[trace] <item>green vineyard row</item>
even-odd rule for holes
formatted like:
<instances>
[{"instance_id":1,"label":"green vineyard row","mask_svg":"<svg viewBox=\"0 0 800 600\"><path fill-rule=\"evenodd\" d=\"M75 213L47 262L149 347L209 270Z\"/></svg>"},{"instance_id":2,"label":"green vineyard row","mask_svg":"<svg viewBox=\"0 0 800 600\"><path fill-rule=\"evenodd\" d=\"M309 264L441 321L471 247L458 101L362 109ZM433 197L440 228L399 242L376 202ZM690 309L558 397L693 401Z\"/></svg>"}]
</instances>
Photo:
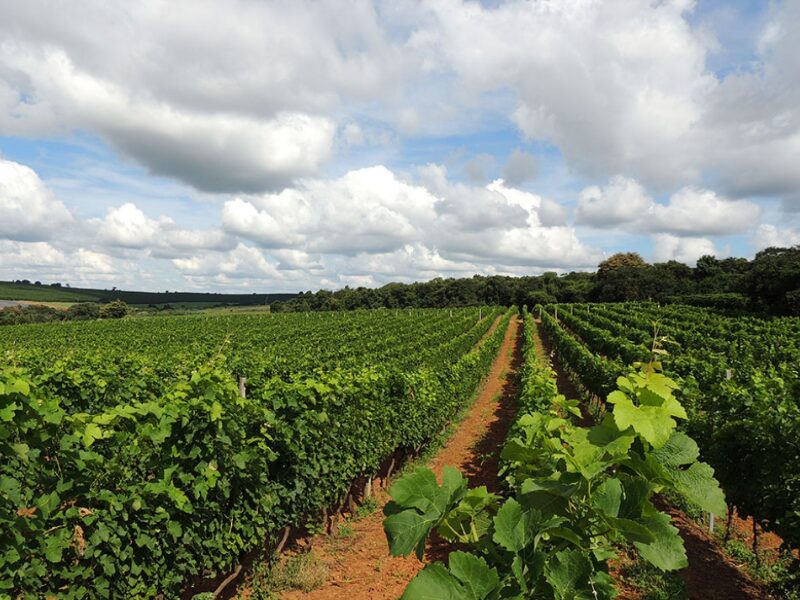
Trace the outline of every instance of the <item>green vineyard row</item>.
<instances>
[{"instance_id":1,"label":"green vineyard row","mask_svg":"<svg viewBox=\"0 0 800 600\"><path fill-rule=\"evenodd\" d=\"M677 420L688 417L675 395L678 386L651 363L618 379L607 400L615 406L599 423L582 427L578 400L567 400L557 392L553 370L536 360L534 322L526 312L519 412L501 455L506 485L503 496L489 493L485 487L467 489L467 482L456 469L446 468L440 487L431 470L421 468L401 479L390 488L393 501L386 506L384 526L392 553L401 556L416 550L419 558L433 530L446 540L468 546L469 551L451 552L447 564L429 563L406 588L403 600L485 600L533 598L564 600L579 598L602 600L616 597L607 561L617 556L618 546L635 546L642 558L665 572L682 568L688 563L683 543L668 515L659 511L651 501L654 494L669 491L709 511L724 511L726 501L708 465L698 461L699 449L692 439L677 429Z\"/></svg>"},{"instance_id":2,"label":"green vineyard row","mask_svg":"<svg viewBox=\"0 0 800 600\"><path fill-rule=\"evenodd\" d=\"M337 314L324 317L260 315L218 320L191 317L167 319L4 328L2 343L7 359L0 369L0 585L0 597L124 598L178 597L186 582L194 577L228 572L248 553L288 525L302 525L341 503L356 481L376 475L387 458L422 447L443 429L473 393L497 354L513 311L478 309Z\"/></svg>"},{"instance_id":3,"label":"green vineyard row","mask_svg":"<svg viewBox=\"0 0 800 600\"><path fill-rule=\"evenodd\" d=\"M616 377L624 371L624 364L648 358L655 335L662 337L664 370L682 382L684 403L689 416L685 429L699 443L703 458L713 466L731 505L743 516L752 516L761 526L778 534L790 548L800 548L800 359L800 320L793 318L766 319L722 316L703 308L682 306L659 307L652 304L624 304L616 305L550 305L542 312L542 325L562 363L590 393L603 397L613 388Z\"/></svg>"}]
</instances>

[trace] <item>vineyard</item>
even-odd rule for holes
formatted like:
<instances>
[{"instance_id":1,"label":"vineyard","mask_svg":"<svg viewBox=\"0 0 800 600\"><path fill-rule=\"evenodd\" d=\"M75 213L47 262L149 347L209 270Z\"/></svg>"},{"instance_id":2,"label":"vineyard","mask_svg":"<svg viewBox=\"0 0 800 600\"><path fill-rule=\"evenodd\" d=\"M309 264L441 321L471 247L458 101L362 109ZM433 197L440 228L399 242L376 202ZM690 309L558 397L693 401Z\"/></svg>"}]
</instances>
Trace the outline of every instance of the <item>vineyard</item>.
<instances>
[{"instance_id":1,"label":"vineyard","mask_svg":"<svg viewBox=\"0 0 800 600\"><path fill-rule=\"evenodd\" d=\"M0 538L0 598L178 598L195 582L223 578L257 548L275 545L289 529L314 524L366 495L376 477L384 481L441 435L470 402L517 322L517 308L487 307L147 318L10 326L0 329L0 528L11 533ZM800 320L789 318L728 317L709 309L648 304L557 304L523 311L520 332L522 359L507 440L499 445L498 490L470 486L469 478L448 466L440 475L422 466L393 481L384 510L385 554L425 556L431 535L453 546L446 563L431 561L410 582L403 598L614 598L616 585L608 564L626 547L661 572L684 569L688 560L684 543L657 499L666 495L722 519L735 508L796 550L800 544ZM546 338L558 367L571 378L581 398L564 398L539 343L539 334Z\"/></svg>"},{"instance_id":2,"label":"vineyard","mask_svg":"<svg viewBox=\"0 0 800 600\"><path fill-rule=\"evenodd\" d=\"M589 395L605 398L616 388L616 378L626 372L626 365L649 359L655 336L664 337L663 369L682 383L682 401L688 413L687 432L698 441L703 458L713 466L731 508L735 506L740 515L751 517L764 529L775 532L791 547L800 548L800 349L800 320L793 318L765 319L721 316L707 309L683 306L661 308L651 304L615 305L551 305L542 312L542 325L562 363Z\"/></svg>"},{"instance_id":3,"label":"vineyard","mask_svg":"<svg viewBox=\"0 0 800 600\"><path fill-rule=\"evenodd\" d=\"M24 593L26 597L175 597L192 577L231 571L243 555L288 526L316 519L329 507L340 506L356 481L375 476L386 460L416 451L446 426L483 377L496 353L512 312L496 309L384 311L313 315L198 317L5 327L0 342L5 359L0 378L0 529L11 534L0 541L0 584L6 594Z\"/></svg>"}]
</instances>

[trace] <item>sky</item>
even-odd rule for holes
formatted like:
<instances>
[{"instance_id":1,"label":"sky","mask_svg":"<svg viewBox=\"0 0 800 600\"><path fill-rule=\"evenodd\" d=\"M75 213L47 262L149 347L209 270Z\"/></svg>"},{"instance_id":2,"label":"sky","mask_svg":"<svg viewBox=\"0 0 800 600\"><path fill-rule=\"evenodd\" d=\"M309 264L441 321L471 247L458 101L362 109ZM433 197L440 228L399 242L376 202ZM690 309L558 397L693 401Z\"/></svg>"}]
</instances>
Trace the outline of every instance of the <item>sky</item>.
<instances>
[{"instance_id":1,"label":"sky","mask_svg":"<svg viewBox=\"0 0 800 600\"><path fill-rule=\"evenodd\" d=\"M751 257L762 248L800 244L800 0L397 0L393 1L121 0L0 2L0 280L25 279L122 289L280 292L491 274L524 275L590 269L615 251L637 251L648 261L677 260L691 265L702 255Z\"/></svg>"}]
</instances>

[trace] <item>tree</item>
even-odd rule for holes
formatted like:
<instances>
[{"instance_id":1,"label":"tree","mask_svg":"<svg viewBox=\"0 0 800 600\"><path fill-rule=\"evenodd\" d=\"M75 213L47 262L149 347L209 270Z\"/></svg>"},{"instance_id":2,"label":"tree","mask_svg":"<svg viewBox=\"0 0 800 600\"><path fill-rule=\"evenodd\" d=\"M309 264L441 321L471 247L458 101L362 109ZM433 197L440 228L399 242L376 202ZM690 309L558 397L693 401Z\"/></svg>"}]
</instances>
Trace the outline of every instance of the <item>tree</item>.
<instances>
[{"instance_id":1,"label":"tree","mask_svg":"<svg viewBox=\"0 0 800 600\"><path fill-rule=\"evenodd\" d=\"M124 318L129 312L128 306L123 300L116 300L103 305L100 309L99 314L100 318Z\"/></svg>"},{"instance_id":2,"label":"tree","mask_svg":"<svg viewBox=\"0 0 800 600\"><path fill-rule=\"evenodd\" d=\"M746 276L745 283L746 292L754 303L772 312L785 314L790 312L795 301L794 296L790 294L800 288L800 245L789 248L768 248L758 253L752 262L750 270Z\"/></svg>"},{"instance_id":3,"label":"tree","mask_svg":"<svg viewBox=\"0 0 800 600\"><path fill-rule=\"evenodd\" d=\"M87 302L83 303L78 303L71 306L66 310L66 319L81 320L96 319L100 317L100 307L98 304L91 302Z\"/></svg>"},{"instance_id":4,"label":"tree","mask_svg":"<svg viewBox=\"0 0 800 600\"><path fill-rule=\"evenodd\" d=\"M621 252L613 255L601 262L598 266L598 275L602 275L611 271L629 267L636 268L649 266L638 253L632 252Z\"/></svg>"}]
</instances>

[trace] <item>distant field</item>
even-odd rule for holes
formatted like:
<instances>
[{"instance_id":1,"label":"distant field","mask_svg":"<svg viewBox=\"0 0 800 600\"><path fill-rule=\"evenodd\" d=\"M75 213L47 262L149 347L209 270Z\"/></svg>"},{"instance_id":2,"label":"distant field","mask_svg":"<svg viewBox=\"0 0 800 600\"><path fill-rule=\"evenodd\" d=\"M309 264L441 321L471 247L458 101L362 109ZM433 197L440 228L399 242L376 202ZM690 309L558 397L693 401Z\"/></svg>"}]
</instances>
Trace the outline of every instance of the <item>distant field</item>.
<instances>
[{"instance_id":1,"label":"distant field","mask_svg":"<svg viewBox=\"0 0 800 600\"><path fill-rule=\"evenodd\" d=\"M289 293L267 294L226 294L183 292L150 292L115 290L104 290L85 288L58 288L45 285L17 284L10 282L0 282L0 300L22 300L42 302L107 302L118 299L133 305L160 305L169 304L174 307L178 305L185 308L203 308L227 304L253 306L269 304L276 301L289 299L297 295Z\"/></svg>"},{"instance_id":2,"label":"distant field","mask_svg":"<svg viewBox=\"0 0 800 600\"><path fill-rule=\"evenodd\" d=\"M83 290L79 291L66 288L56 288L48 286L41 286L21 284L16 284L8 282L0 282L0 300L22 300L44 302L90 302L99 300L97 296Z\"/></svg>"}]
</instances>

